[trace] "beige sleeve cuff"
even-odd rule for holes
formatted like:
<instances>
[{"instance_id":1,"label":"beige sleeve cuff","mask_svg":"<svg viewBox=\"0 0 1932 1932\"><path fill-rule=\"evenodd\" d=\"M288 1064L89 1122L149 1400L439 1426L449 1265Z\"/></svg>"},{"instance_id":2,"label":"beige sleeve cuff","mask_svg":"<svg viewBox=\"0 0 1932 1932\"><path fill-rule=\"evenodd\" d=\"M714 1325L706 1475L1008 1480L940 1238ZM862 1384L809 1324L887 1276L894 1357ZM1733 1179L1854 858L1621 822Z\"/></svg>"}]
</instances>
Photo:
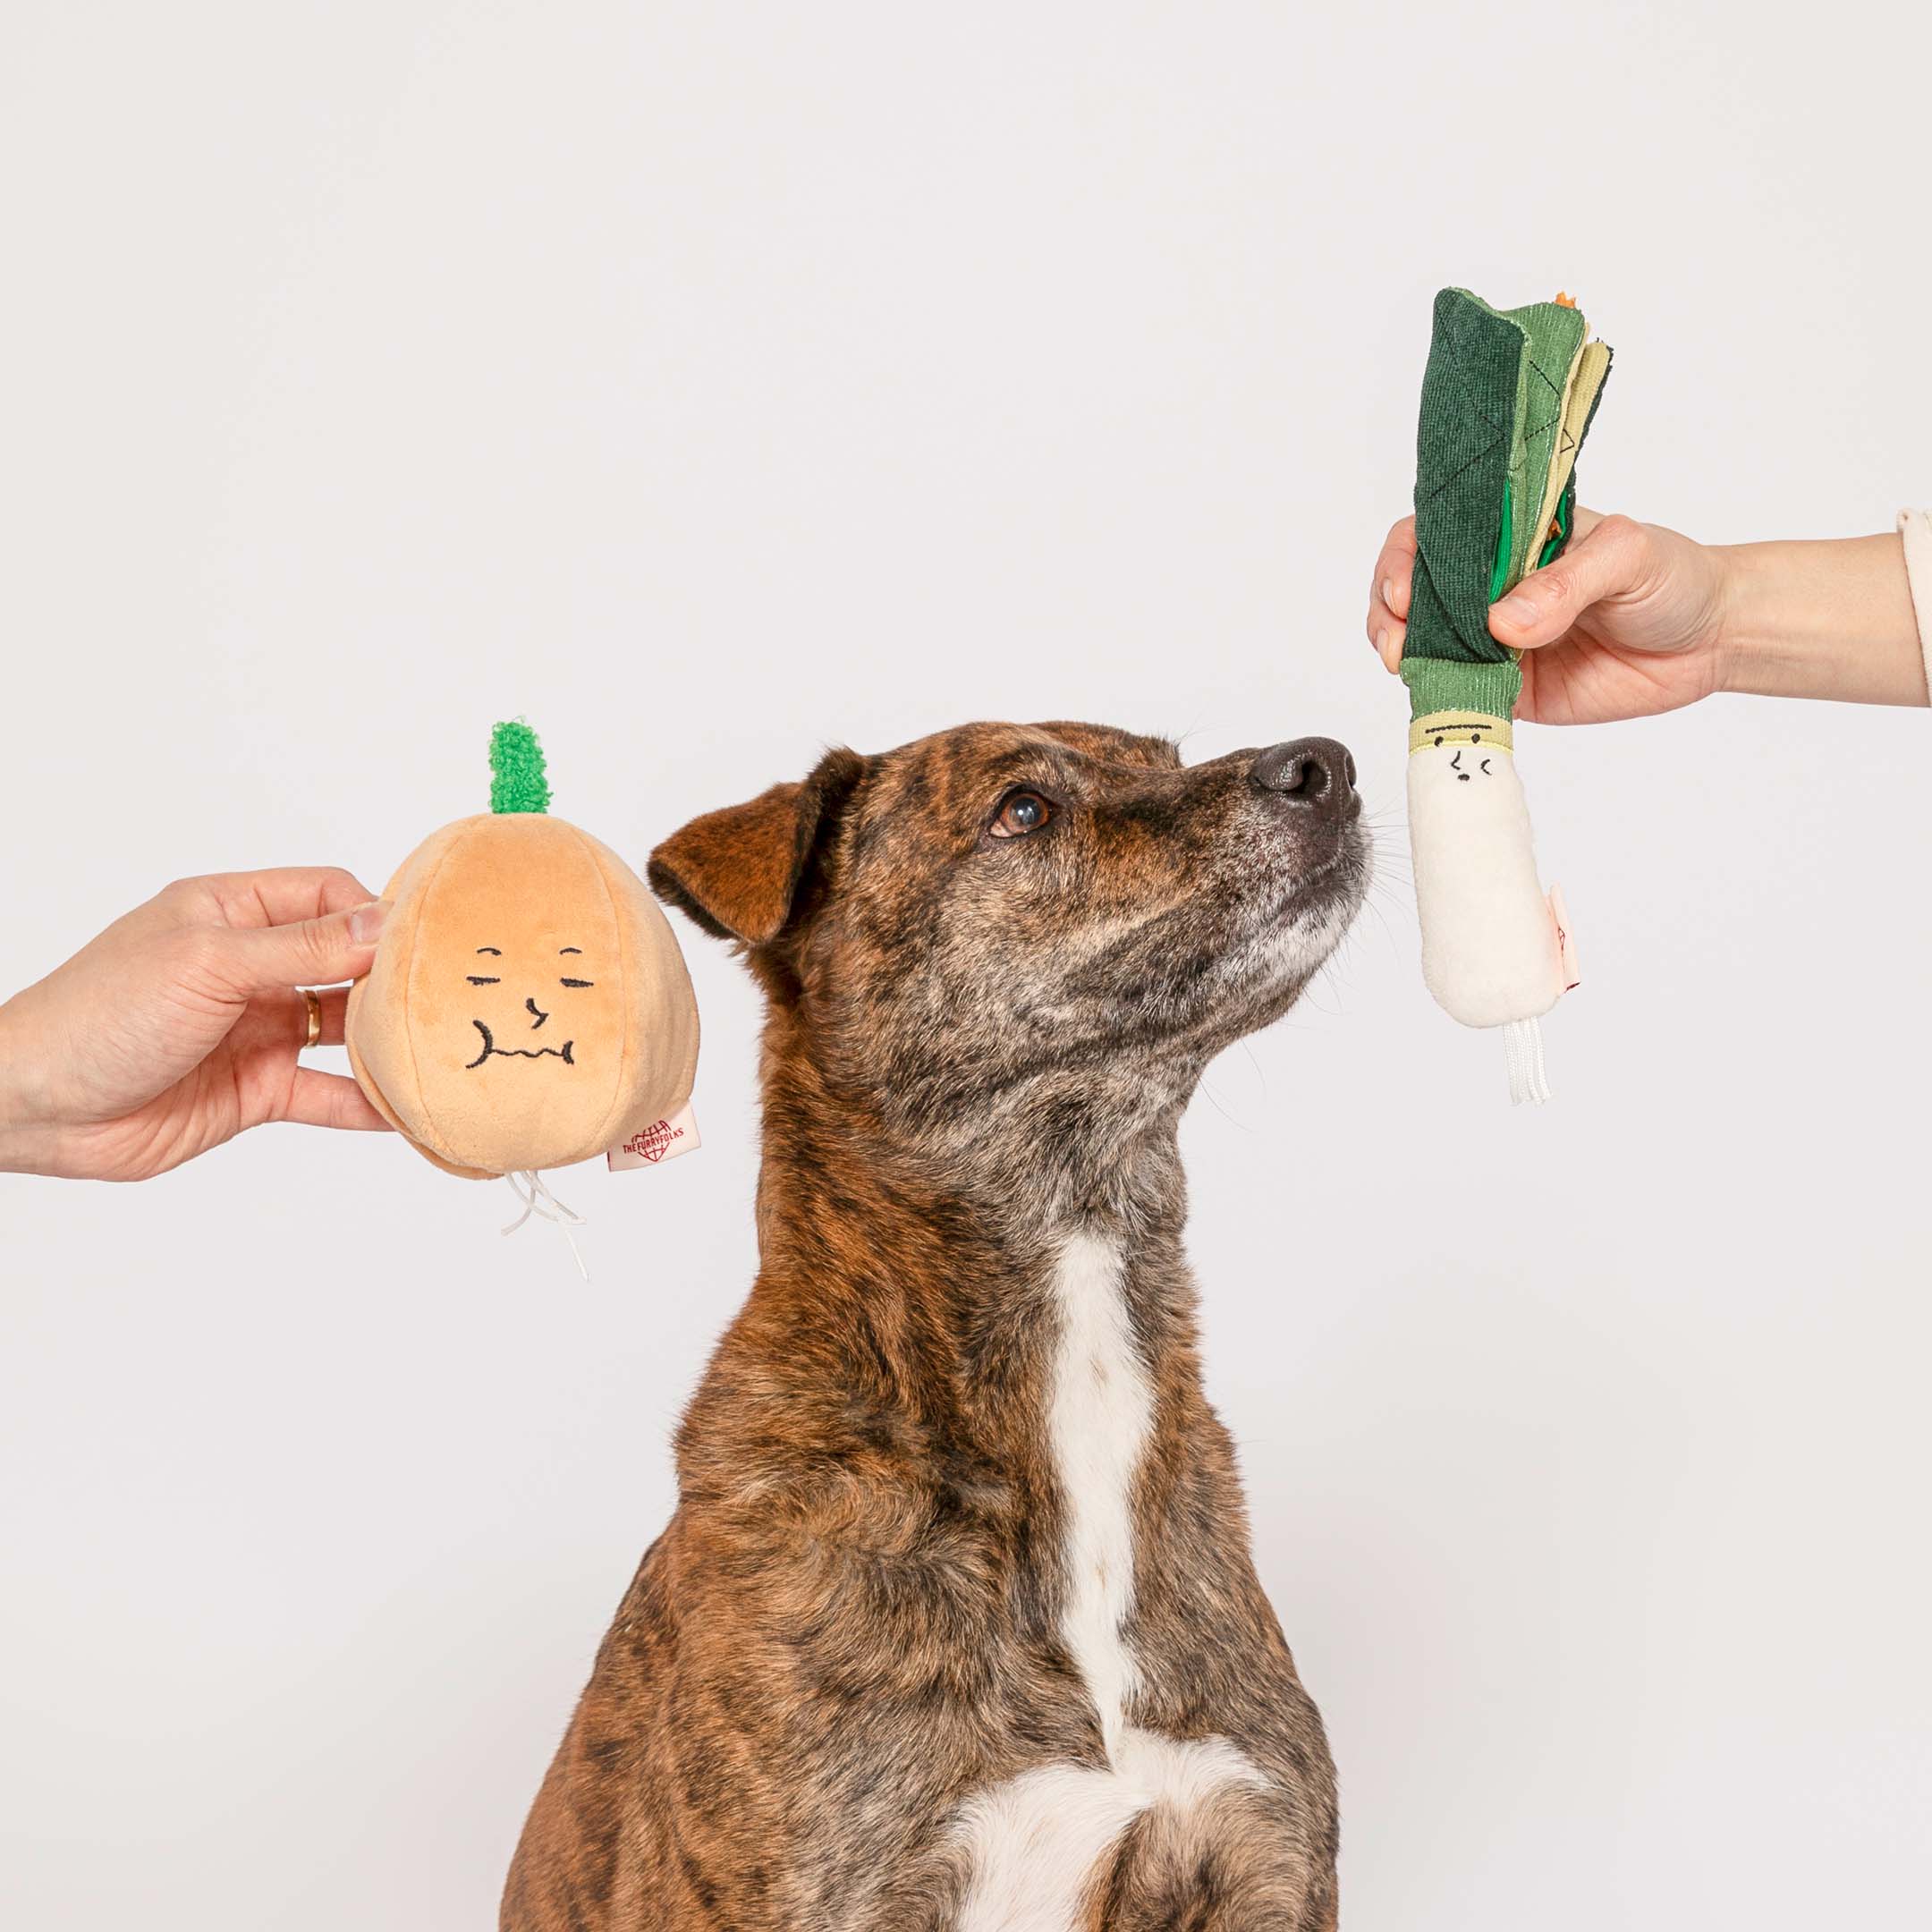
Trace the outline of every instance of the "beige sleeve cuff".
<instances>
[{"instance_id":1,"label":"beige sleeve cuff","mask_svg":"<svg viewBox=\"0 0 1932 1932\"><path fill-rule=\"evenodd\" d=\"M1932 512L1920 509L1901 512L1897 525L1903 539L1907 571L1928 676L1928 690L1932 690Z\"/></svg>"}]
</instances>

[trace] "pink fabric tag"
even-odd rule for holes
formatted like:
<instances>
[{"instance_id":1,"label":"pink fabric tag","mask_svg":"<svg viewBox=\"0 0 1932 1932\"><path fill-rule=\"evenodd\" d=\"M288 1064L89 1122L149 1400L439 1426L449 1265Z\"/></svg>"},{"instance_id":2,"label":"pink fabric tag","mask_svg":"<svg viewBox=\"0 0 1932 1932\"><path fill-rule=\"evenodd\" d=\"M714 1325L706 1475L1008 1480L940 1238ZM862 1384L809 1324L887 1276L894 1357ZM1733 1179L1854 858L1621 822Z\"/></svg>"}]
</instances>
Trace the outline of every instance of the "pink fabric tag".
<instances>
[{"instance_id":1,"label":"pink fabric tag","mask_svg":"<svg viewBox=\"0 0 1932 1932\"><path fill-rule=\"evenodd\" d=\"M701 1140L692 1108L689 1101L671 1114L631 1135L623 1143L608 1150L606 1157L610 1171L624 1171L658 1165L701 1147Z\"/></svg>"},{"instance_id":2,"label":"pink fabric tag","mask_svg":"<svg viewBox=\"0 0 1932 1932\"><path fill-rule=\"evenodd\" d=\"M1580 982L1580 971L1573 933L1560 887L1553 884L1546 896L1556 944L1559 971L1564 992L1574 989Z\"/></svg>"}]
</instances>

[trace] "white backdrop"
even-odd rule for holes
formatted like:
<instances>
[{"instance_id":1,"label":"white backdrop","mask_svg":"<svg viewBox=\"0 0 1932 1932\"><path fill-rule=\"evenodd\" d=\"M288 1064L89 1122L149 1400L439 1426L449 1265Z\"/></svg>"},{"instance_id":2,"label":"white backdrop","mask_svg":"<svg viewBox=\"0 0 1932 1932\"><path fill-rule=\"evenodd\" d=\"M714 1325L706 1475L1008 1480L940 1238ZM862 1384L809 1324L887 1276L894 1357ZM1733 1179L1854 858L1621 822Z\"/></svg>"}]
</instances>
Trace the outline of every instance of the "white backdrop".
<instances>
[{"instance_id":1,"label":"white backdrop","mask_svg":"<svg viewBox=\"0 0 1932 1932\"><path fill-rule=\"evenodd\" d=\"M1346 738L1389 829L1388 891L1302 1009L1218 1064L1186 1128L1213 1394L1243 1444L1262 1569L1332 1733L1343 1782L1345 1922L1355 1928L1895 1925L1919 1919L1932 1880L1926 1418L1927 717L1727 699L1659 722L1524 736L1544 859L1578 919L1587 983L1547 1026L1557 1105L1512 1114L1495 1042L1457 1030L1424 994L1399 846L1405 706L1360 636L1370 559L1406 494L1431 293L1454 281L1510 303L1575 289L1620 359L1583 470L1584 497L1719 538L1869 531L1932 489L1922 94L1932 50L1925 11L1677 4L1563 13L1487 6L817 5L10 2L0 20L5 833L0 992L28 981L171 876L220 868L339 861L374 884L430 828L482 805L488 725L521 711L544 733L562 811L639 858L686 816L801 772L827 741L877 750L970 716L1081 716L1182 733L1199 756L1313 730ZM671 1507L668 1430L753 1270L754 998L738 967L683 928L707 1022L699 1155L657 1172L558 1180L591 1222L588 1290L547 1229L498 1240L509 1195L447 1181L392 1141L270 1129L156 1183L120 1190L0 1178L0 1919L17 1928L416 1932L485 1926L521 1817L624 1581Z\"/></svg>"}]
</instances>

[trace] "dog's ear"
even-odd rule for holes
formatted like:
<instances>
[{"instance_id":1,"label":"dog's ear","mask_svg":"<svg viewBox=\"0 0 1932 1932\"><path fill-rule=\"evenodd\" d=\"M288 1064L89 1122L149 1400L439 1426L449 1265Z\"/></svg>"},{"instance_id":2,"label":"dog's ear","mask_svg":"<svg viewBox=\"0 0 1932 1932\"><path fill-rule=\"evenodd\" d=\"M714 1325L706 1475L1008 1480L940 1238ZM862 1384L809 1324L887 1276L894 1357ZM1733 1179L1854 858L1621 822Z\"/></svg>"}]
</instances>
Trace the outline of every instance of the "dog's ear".
<instances>
[{"instance_id":1,"label":"dog's ear","mask_svg":"<svg viewBox=\"0 0 1932 1932\"><path fill-rule=\"evenodd\" d=\"M744 804L709 812L691 821L655 848L648 865L648 883L660 898L677 906L708 933L758 947L776 938L803 906L820 868L820 858L867 769L865 759L847 749L830 750L804 782L776 784Z\"/></svg>"}]
</instances>

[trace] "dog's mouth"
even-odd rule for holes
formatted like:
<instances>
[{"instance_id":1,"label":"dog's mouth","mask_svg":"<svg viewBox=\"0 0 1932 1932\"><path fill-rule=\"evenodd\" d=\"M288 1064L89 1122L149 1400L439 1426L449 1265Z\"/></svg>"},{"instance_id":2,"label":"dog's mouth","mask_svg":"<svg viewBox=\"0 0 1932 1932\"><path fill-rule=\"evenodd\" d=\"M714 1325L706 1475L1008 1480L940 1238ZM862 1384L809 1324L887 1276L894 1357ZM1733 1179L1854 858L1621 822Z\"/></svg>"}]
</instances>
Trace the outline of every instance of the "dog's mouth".
<instances>
[{"instance_id":1,"label":"dog's mouth","mask_svg":"<svg viewBox=\"0 0 1932 1932\"><path fill-rule=\"evenodd\" d=\"M481 1038L481 1047L476 1058L466 1064L466 1071L480 1066L491 1056L515 1058L537 1059L548 1056L560 1058L566 1064L574 1065L573 1052L574 1039L567 1039L559 1046L528 1049L504 1048L496 1045L490 1028L480 1020L472 1020Z\"/></svg>"},{"instance_id":2,"label":"dog's mouth","mask_svg":"<svg viewBox=\"0 0 1932 1932\"><path fill-rule=\"evenodd\" d=\"M1285 993L1292 996L1324 964L1341 940L1366 894L1371 860L1366 842L1352 827L1312 867L1249 851L1240 865L1109 935L1063 979L1053 982L1030 1016L1063 1036L1093 1030L1116 1045L1174 1037L1193 1040L1224 1029L1231 1038L1267 1021L1260 1014Z\"/></svg>"},{"instance_id":3,"label":"dog's mouth","mask_svg":"<svg viewBox=\"0 0 1932 1932\"><path fill-rule=\"evenodd\" d=\"M1371 848L1352 826L1333 853L1292 880L1277 896L1257 909L1256 924L1262 928L1275 928L1302 914L1321 914L1344 905L1351 917L1365 895L1373 861Z\"/></svg>"}]
</instances>

